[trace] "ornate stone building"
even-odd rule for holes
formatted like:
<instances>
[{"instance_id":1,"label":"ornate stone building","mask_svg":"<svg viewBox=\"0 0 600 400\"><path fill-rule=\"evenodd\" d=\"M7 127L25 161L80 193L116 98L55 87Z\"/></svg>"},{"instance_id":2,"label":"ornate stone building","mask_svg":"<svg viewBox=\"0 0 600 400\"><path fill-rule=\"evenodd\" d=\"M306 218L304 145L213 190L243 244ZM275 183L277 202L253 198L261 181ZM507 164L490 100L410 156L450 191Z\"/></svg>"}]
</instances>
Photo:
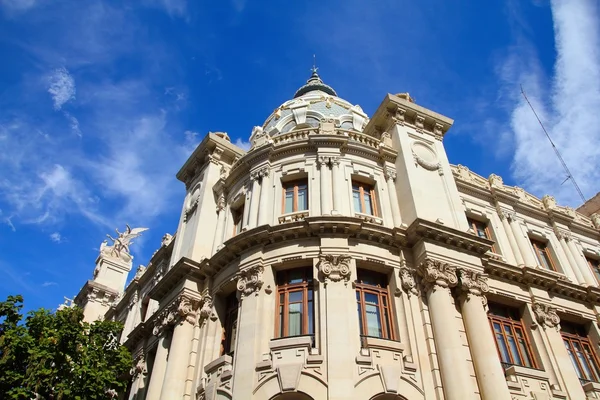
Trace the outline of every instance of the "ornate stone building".
<instances>
[{"instance_id":1,"label":"ornate stone building","mask_svg":"<svg viewBox=\"0 0 600 400\"><path fill-rule=\"evenodd\" d=\"M599 275L600 245L600 215L589 217L556 203L552 197L537 198L517 187L505 186L499 176L481 177L462 165L449 165L442 141L453 120L416 104L408 94L387 95L370 120L360 107L339 98L333 88L323 83L316 71L291 99L280 106L251 135L251 149L247 152L233 145L225 133L209 133L176 175L187 189L176 235L166 235L146 267L139 267L130 283L124 287L132 261L120 235L111 246L103 245L94 275L75 300L91 319L102 317L124 321L122 340L135 357L130 386L121 398L134 400L207 399L305 400L310 399L362 400L571 399L600 398L598 355L600 303Z\"/></svg>"}]
</instances>

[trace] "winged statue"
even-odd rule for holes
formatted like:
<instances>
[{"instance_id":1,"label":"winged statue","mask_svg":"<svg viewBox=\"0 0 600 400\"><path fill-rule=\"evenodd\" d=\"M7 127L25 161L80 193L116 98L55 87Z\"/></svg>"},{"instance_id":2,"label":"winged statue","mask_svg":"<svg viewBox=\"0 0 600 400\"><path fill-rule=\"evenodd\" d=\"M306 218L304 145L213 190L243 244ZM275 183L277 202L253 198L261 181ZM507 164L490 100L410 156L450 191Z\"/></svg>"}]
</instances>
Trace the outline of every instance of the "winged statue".
<instances>
[{"instance_id":1,"label":"winged statue","mask_svg":"<svg viewBox=\"0 0 600 400\"><path fill-rule=\"evenodd\" d=\"M121 232L117 229L115 229L118 237L114 238L107 234L108 239L110 239L113 243L110 245L108 245L106 240L102 243L100 248L101 252L110 254L112 256L120 257L124 255L130 256L130 246L133 242L133 238L134 239L140 236L142 232L148 230L148 228L131 228L127 223L125 232Z\"/></svg>"}]
</instances>

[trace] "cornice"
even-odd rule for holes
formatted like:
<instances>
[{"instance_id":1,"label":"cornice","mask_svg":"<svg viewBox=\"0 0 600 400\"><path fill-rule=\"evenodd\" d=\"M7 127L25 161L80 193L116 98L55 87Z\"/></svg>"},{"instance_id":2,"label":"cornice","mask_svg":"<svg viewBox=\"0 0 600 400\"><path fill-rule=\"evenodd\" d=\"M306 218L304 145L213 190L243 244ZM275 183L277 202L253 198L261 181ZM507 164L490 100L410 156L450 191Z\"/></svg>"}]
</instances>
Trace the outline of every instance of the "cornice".
<instances>
[{"instance_id":1,"label":"cornice","mask_svg":"<svg viewBox=\"0 0 600 400\"><path fill-rule=\"evenodd\" d=\"M173 265L148 293L149 297L158 301L162 300L165 296L169 294L176 285L184 279L203 280L206 275L201 272L202 267L202 263L197 262L183 256L175 265Z\"/></svg>"},{"instance_id":2,"label":"cornice","mask_svg":"<svg viewBox=\"0 0 600 400\"><path fill-rule=\"evenodd\" d=\"M135 349L137 343L147 337L151 333L152 329L151 330L152 324L148 324L146 320L146 322L142 322L136 325L132 331L128 334L127 338L123 344L129 349L131 350Z\"/></svg>"}]
</instances>

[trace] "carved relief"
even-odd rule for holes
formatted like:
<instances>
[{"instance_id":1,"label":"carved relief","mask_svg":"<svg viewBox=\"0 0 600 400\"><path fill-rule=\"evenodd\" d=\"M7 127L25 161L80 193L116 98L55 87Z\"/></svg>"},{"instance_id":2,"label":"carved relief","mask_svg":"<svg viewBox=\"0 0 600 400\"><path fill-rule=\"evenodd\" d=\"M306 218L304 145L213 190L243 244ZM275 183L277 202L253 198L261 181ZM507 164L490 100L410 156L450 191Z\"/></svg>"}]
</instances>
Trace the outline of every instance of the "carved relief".
<instances>
[{"instance_id":1,"label":"carved relief","mask_svg":"<svg viewBox=\"0 0 600 400\"><path fill-rule=\"evenodd\" d=\"M560 322L560 319L556 312L556 309L550 305L536 302L534 302L532 306L537 322L543 327L551 327L553 328L558 326Z\"/></svg>"},{"instance_id":2,"label":"carved relief","mask_svg":"<svg viewBox=\"0 0 600 400\"><path fill-rule=\"evenodd\" d=\"M482 296L482 300L486 305L485 293L489 292L489 286L487 282L488 279L486 274L472 270L462 269L460 272L460 288L467 300L472 296Z\"/></svg>"},{"instance_id":3,"label":"carved relief","mask_svg":"<svg viewBox=\"0 0 600 400\"><path fill-rule=\"evenodd\" d=\"M438 160L434 150L428 145L422 142L414 142L411 147L414 159L416 164L430 171L441 170L441 165Z\"/></svg>"},{"instance_id":4,"label":"carved relief","mask_svg":"<svg viewBox=\"0 0 600 400\"><path fill-rule=\"evenodd\" d=\"M134 360L134 366L130 371L133 380L137 379L137 377L143 374L147 374L146 363L144 354L142 353L137 356Z\"/></svg>"},{"instance_id":5,"label":"carved relief","mask_svg":"<svg viewBox=\"0 0 600 400\"><path fill-rule=\"evenodd\" d=\"M595 213L590 216L592 217L590 217L593 224L596 229L600 229L600 214Z\"/></svg>"},{"instance_id":6,"label":"carved relief","mask_svg":"<svg viewBox=\"0 0 600 400\"><path fill-rule=\"evenodd\" d=\"M201 322L205 320L213 315L213 303L212 298L209 294L205 294L202 299L202 305L199 312L199 317Z\"/></svg>"},{"instance_id":7,"label":"carved relief","mask_svg":"<svg viewBox=\"0 0 600 400\"><path fill-rule=\"evenodd\" d=\"M193 325L196 323L198 306L199 308L200 301L186 294L180 295L159 314L157 316L153 330L153 335L159 336L165 332L167 327L172 325L176 325L180 323L187 322Z\"/></svg>"},{"instance_id":8,"label":"carved relief","mask_svg":"<svg viewBox=\"0 0 600 400\"><path fill-rule=\"evenodd\" d=\"M503 188L504 187L503 180L500 176L495 174L491 174L488 178L488 181L491 187Z\"/></svg>"},{"instance_id":9,"label":"carved relief","mask_svg":"<svg viewBox=\"0 0 600 400\"><path fill-rule=\"evenodd\" d=\"M416 281L412 270L405 266L400 268L399 275L401 279L401 283L402 289L408 294L409 298L411 294L418 294L418 291L416 287Z\"/></svg>"},{"instance_id":10,"label":"carved relief","mask_svg":"<svg viewBox=\"0 0 600 400\"><path fill-rule=\"evenodd\" d=\"M458 281L456 273L456 267L450 265L450 264L431 259L425 259L418 267L417 272L422 278L422 283L426 292L432 289L453 287L457 285Z\"/></svg>"},{"instance_id":11,"label":"carved relief","mask_svg":"<svg viewBox=\"0 0 600 400\"><path fill-rule=\"evenodd\" d=\"M395 112L394 117L393 115L392 119L395 124L401 125L404 125L405 121L405 116L406 110L402 108L398 107Z\"/></svg>"},{"instance_id":12,"label":"carved relief","mask_svg":"<svg viewBox=\"0 0 600 400\"><path fill-rule=\"evenodd\" d=\"M258 294L263 284L262 275L264 268L263 266L254 266L239 272L234 279L237 279L237 290L241 292L242 297L247 296L253 293Z\"/></svg>"},{"instance_id":13,"label":"carved relief","mask_svg":"<svg viewBox=\"0 0 600 400\"><path fill-rule=\"evenodd\" d=\"M319 268L326 282L330 281L337 282L344 280L345 284L350 280L350 263L351 257L348 255L343 255L321 254L319 257Z\"/></svg>"},{"instance_id":14,"label":"carved relief","mask_svg":"<svg viewBox=\"0 0 600 400\"><path fill-rule=\"evenodd\" d=\"M216 209L217 213L218 213L225 209L226 203L225 194L222 192L218 195Z\"/></svg>"}]
</instances>

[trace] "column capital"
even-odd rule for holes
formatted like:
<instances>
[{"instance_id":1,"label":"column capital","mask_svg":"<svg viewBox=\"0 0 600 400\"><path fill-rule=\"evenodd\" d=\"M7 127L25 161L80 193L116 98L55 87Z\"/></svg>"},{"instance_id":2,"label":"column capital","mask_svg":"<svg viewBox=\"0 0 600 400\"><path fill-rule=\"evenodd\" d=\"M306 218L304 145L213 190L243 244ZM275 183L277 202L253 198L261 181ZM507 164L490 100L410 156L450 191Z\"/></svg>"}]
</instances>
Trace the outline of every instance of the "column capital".
<instances>
[{"instance_id":1,"label":"column capital","mask_svg":"<svg viewBox=\"0 0 600 400\"><path fill-rule=\"evenodd\" d=\"M384 167L383 170L385 180L388 181L391 179L392 181L396 181L397 175L396 171L390 168Z\"/></svg>"},{"instance_id":2,"label":"column capital","mask_svg":"<svg viewBox=\"0 0 600 400\"><path fill-rule=\"evenodd\" d=\"M198 299L194 298L187 294L180 294L157 316L153 330L153 335L160 336L166 332L168 326L175 325L183 322L187 322L193 325L196 323L197 312L200 302Z\"/></svg>"},{"instance_id":3,"label":"column capital","mask_svg":"<svg viewBox=\"0 0 600 400\"><path fill-rule=\"evenodd\" d=\"M257 296L264 282L262 278L262 274L264 270L264 267L260 265L256 265L238 272L234 278L237 279L237 290L242 294L242 300L245 296L249 296L254 292Z\"/></svg>"},{"instance_id":4,"label":"column capital","mask_svg":"<svg viewBox=\"0 0 600 400\"><path fill-rule=\"evenodd\" d=\"M199 315L200 323L204 322L208 317L213 318L214 316L213 303L212 296L210 296L207 292L202 298L201 302L201 306L199 311Z\"/></svg>"},{"instance_id":5,"label":"column capital","mask_svg":"<svg viewBox=\"0 0 600 400\"><path fill-rule=\"evenodd\" d=\"M553 328L558 327L560 322L560 318L557 314L555 308L548 304L533 302L532 307L537 321L543 328L549 327Z\"/></svg>"},{"instance_id":6,"label":"column capital","mask_svg":"<svg viewBox=\"0 0 600 400\"><path fill-rule=\"evenodd\" d=\"M414 275L414 271L409 268L405 266L402 266L399 271L399 276L401 280L402 289L406 292L409 297L413 294L418 294L418 291L416 287L416 281Z\"/></svg>"},{"instance_id":7,"label":"column capital","mask_svg":"<svg viewBox=\"0 0 600 400\"><path fill-rule=\"evenodd\" d=\"M434 290L438 288L447 288L456 286L458 282L456 271L456 267L441 261L427 258L422 262L420 263L417 269L417 273L422 277L422 283L426 292L432 289Z\"/></svg>"},{"instance_id":8,"label":"column capital","mask_svg":"<svg viewBox=\"0 0 600 400\"><path fill-rule=\"evenodd\" d=\"M330 161L333 167L334 166L339 166L341 161L340 157L336 156L332 156L334 157L330 157Z\"/></svg>"},{"instance_id":9,"label":"column capital","mask_svg":"<svg viewBox=\"0 0 600 400\"><path fill-rule=\"evenodd\" d=\"M497 209L499 215L501 219L505 219L510 222L515 221L516 219L516 212L512 210L508 210L500 208Z\"/></svg>"},{"instance_id":10,"label":"column capital","mask_svg":"<svg viewBox=\"0 0 600 400\"><path fill-rule=\"evenodd\" d=\"M226 201L224 192L222 192L218 195L216 209L217 213L218 213L224 210L226 205Z\"/></svg>"},{"instance_id":11,"label":"column capital","mask_svg":"<svg viewBox=\"0 0 600 400\"><path fill-rule=\"evenodd\" d=\"M147 374L147 367L144 353L141 353L135 357L133 367L130 371L131 376L132 374L132 380L136 380L138 376Z\"/></svg>"},{"instance_id":12,"label":"column capital","mask_svg":"<svg viewBox=\"0 0 600 400\"><path fill-rule=\"evenodd\" d=\"M346 285L349 280L351 274L350 267L351 256L344 254L340 255L326 254L319 254L319 269L324 279L325 284L330 281L338 282L343 280Z\"/></svg>"},{"instance_id":13,"label":"column capital","mask_svg":"<svg viewBox=\"0 0 600 400\"><path fill-rule=\"evenodd\" d=\"M572 240L572 236L570 231L562 229L556 228L555 226L554 231L556 235L559 240L563 240L567 241Z\"/></svg>"},{"instance_id":14,"label":"column capital","mask_svg":"<svg viewBox=\"0 0 600 400\"><path fill-rule=\"evenodd\" d=\"M484 304L487 302L485 298L485 294L489 291L488 279L487 275L481 272L476 271L468 269L460 269L460 289L463 295L469 300L471 296L476 296L481 297Z\"/></svg>"},{"instance_id":15,"label":"column capital","mask_svg":"<svg viewBox=\"0 0 600 400\"><path fill-rule=\"evenodd\" d=\"M316 160L317 164L319 168L326 167L330 164L330 157L324 156L318 156Z\"/></svg>"}]
</instances>

